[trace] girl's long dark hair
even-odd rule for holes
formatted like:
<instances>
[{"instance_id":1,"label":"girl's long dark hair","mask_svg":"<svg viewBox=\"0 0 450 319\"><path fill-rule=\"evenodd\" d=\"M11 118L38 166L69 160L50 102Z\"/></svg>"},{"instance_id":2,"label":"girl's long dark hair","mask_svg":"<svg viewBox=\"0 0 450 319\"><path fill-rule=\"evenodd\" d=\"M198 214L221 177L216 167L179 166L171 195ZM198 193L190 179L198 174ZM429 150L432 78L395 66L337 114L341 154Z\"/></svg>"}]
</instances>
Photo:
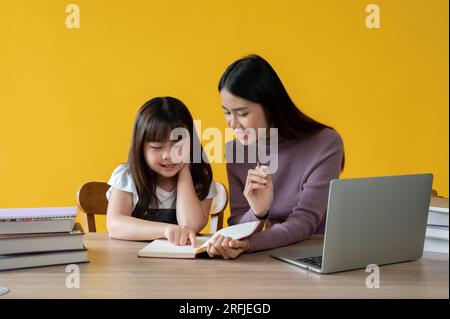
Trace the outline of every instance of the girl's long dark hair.
<instances>
[{"instance_id":1,"label":"girl's long dark hair","mask_svg":"<svg viewBox=\"0 0 450 319\"><path fill-rule=\"evenodd\" d=\"M184 128L188 130L191 142L190 153L191 164L190 169L196 193L199 199L202 200L207 197L212 179L212 170L210 164L204 161L203 150L193 127L193 119L188 109L182 101L172 97L156 97L146 102L140 109L135 120L131 145L129 153L128 162L138 193L139 200L133 213L134 217L141 218L150 206L157 209L159 202L156 194L157 178L157 174L149 168L145 160L144 153L144 146L146 142L164 142L168 140L171 131L176 128ZM193 144L200 145L201 155L201 160L198 164L193 161Z\"/></svg>"},{"instance_id":2,"label":"girl's long dark hair","mask_svg":"<svg viewBox=\"0 0 450 319\"><path fill-rule=\"evenodd\" d=\"M270 127L278 128L278 134L287 139L302 137L319 131L325 128L334 129L311 118L299 110L290 97L287 92L276 72L266 60L257 55L249 55L234 62L226 69L219 82L218 88L220 93L224 88L234 95L262 105ZM340 168L344 169L344 158Z\"/></svg>"}]
</instances>

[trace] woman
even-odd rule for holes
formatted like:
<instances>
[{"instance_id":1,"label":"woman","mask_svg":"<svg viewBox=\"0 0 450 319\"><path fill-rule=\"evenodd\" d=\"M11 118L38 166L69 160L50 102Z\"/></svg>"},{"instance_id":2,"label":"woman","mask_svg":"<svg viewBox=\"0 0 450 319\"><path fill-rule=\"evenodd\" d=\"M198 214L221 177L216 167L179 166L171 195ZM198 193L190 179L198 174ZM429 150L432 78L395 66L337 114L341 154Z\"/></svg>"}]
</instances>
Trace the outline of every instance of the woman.
<instances>
[{"instance_id":1,"label":"woman","mask_svg":"<svg viewBox=\"0 0 450 319\"><path fill-rule=\"evenodd\" d=\"M290 98L279 77L267 61L256 55L251 55L231 63L222 76L218 86L227 123L235 131L237 138L226 146L227 151L240 143L249 148L252 144L263 145L273 143L265 137L271 134L257 134L271 128L278 128L278 157L277 170L269 174L256 168L254 163L248 161L243 163L235 162L227 163L227 170L230 192L230 204L231 214L227 224L231 225L258 220L265 221L266 229L243 240L233 240L219 236L208 248L209 257L221 256L225 259L233 259L245 252L252 252L284 246L309 238L312 234L324 232L329 185L330 181L337 178L344 166L344 153L342 139L336 131L329 127L312 119L301 112ZM251 136L248 132L256 132L256 139Z\"/></svg>"}]
</instances>

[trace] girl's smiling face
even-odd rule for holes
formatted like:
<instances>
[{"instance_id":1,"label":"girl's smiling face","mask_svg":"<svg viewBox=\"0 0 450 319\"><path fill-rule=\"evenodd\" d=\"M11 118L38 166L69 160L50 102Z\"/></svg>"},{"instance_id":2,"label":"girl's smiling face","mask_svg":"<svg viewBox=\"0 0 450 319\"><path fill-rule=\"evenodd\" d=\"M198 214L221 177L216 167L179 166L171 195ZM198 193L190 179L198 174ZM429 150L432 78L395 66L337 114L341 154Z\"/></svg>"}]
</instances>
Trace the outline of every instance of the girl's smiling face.
<instances>
[{"instance_id":1,"label":"girl's smiling face","mask_svg":"<svg viewBox=\"0 0 450 319\"><path fill-rule=\"evenodd\" d=\"M233 130L241 144L247 145L254 143L258 136L258 129L263 129L267 130L269 126L263 107L261 105L234 95L224 88L220 92L222 103L222 107L224 111L226 122Z\"/></svg>"},{"instance_id":2,"label":"girl's smiling face","mask_svg":"<svg viewBox=\"0 0 450 319\"><path fill-rule=\"evenodd\" d=\"M150 169L159 175L169 178L175 176L184 166L186 162L186 156L190 153L187 153L185 140L178 141L168 140L164 142L151 141L144 144L144 154L145 160Z\"/></svg>"}]
</instances>

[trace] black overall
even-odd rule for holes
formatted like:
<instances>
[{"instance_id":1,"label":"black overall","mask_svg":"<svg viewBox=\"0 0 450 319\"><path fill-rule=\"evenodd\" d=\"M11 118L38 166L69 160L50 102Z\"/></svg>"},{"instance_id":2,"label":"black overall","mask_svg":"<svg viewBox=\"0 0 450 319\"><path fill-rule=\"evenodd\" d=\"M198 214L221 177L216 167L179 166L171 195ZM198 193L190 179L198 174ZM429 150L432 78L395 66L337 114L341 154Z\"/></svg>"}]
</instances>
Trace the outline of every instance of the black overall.
<instances>
[{"instance_id":1,"label":"black overall","mask_svg":"<svg viewBox=\"0 0 450 319\"><path fill-rule=\"evenodd\" d=\"M149 208L145 213L143 217L141 218L150 221L160 222L174 224L178 224L176 216L176 209L155 209Z\"/></svg>"}]
</instances>

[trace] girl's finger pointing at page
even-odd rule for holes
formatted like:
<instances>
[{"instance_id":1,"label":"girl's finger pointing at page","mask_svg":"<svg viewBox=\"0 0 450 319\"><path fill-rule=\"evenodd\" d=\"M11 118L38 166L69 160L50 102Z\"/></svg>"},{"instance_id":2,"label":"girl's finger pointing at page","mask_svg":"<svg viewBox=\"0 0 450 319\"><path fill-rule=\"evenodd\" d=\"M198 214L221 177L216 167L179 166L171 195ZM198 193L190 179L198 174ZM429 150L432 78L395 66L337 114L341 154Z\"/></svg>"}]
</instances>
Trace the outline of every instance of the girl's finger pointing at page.
<instances>
[{"instance_id":1,"label":"girl's finger pointing at page","mask_svg":"<svg viewBox=\"0 0 450 319\"><path fill-rule=\"evenodd\" d=\"M189 234L189 238L192 246L194 247L196 243L196 237L194 232L192 232Z\"/></svg>"}]
</instances>

